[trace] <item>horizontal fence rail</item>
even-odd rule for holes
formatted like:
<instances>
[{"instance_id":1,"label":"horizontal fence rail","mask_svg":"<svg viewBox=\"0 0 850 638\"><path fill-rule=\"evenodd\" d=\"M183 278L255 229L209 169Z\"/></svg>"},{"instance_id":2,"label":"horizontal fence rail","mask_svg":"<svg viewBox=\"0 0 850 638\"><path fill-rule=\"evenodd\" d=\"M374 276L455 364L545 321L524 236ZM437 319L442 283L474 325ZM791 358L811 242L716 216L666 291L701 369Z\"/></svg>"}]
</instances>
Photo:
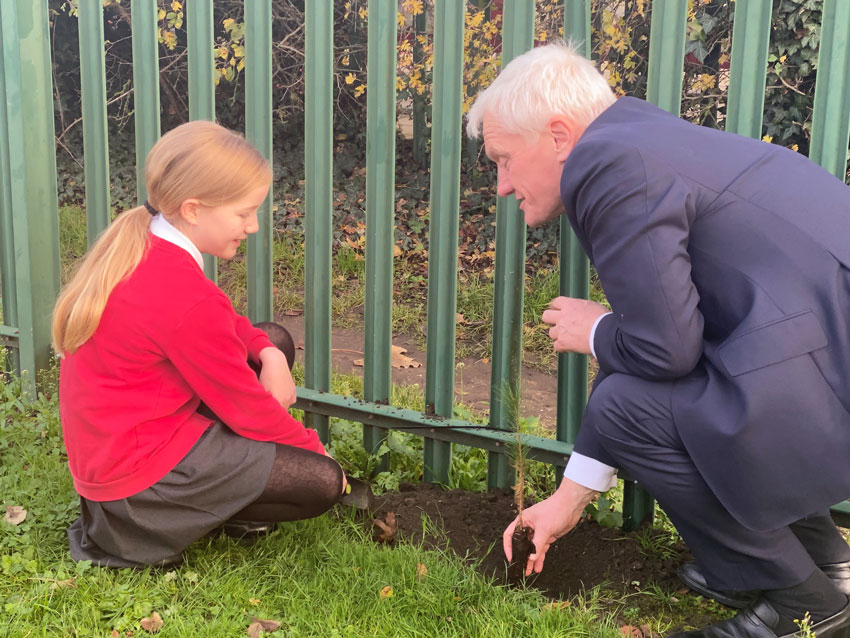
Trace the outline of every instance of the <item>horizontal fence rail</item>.
<instances>
[{"instance_id":1,"label":"horizontal fence rail","mask_svg":"<svg viewBox=\"0 0 850 638\"><path fill-rule=\"evenodd\" d=\"M430 152L430 210L427 318L426 412L390 407L395 185L397 1L368 1L366 175L366 272L364 401L331 394L331 261L332 257L334 6L332 0L305 2L305 388L299 388L297 406L327 443L332 417L363 423L364 448L376 453L390 429L424 436L424 481L449 483L453 443L488 450L488 485L505 487L514 481L508 453L516 443L521 361L526 228L514 196L498 200L489 426L486 430L454 417L458 231L461 162L465 2L434 0L434 47ZM50 358L50 312L59 287L58 221L47 0L0 0L0 282L3 302L0 347L9 348L16 372L46 369ZM91 243L111 218L102 1L79 0L79 15L87 237ZM839 177L846 175L850 119L850 1L824 0L822 37L815 92L811 157ZM734 7L734 27L725 129L756 138L761 137L772 0L737 1ZM147 153L160 136L159 50L156 0L134 0L131 6L135 148L138 203L145 201L144 164ZM271 161L273 149L272 58L272 0L245 2L245 135ZM681 109L688 0L653 0L646 99L675 114ZM557 426L554 439L525 435L520 438L529 458L548 463L560 473L572 452L587 399L588 361L582 354L558 355ZM189 104L189 119L215 119L213 0L186 2ZM254 322L273 318L272 243L272 191L259 211L260 231L248 240L248 314ZM502 7L501 66L534 46L534 2L505 0ZM589 293L589 264L564 218L560 227L560 294L586 298ZM564 34L588 58L592 52L590 0L564 0ZM652 497L624 475L624 521L632 527L652 516ZM423 163L424 102L416 99L416 162ZM850 522L850 502L833 508L840 519ZM205 256L205 273L216 279L216 261ZM416 17L416 34L425 31L425 15ZM385 456L377 470L388 468Z\"/></svg>"}]
</instances>

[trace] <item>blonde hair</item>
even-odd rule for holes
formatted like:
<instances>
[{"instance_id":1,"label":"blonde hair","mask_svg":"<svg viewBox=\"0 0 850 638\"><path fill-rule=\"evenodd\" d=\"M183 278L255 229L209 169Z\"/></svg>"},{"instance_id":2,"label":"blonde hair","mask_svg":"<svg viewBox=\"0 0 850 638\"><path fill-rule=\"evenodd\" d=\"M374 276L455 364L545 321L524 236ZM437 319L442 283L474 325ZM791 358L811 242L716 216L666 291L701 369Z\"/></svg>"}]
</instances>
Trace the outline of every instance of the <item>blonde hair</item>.
<instances>
[{"instance_id":1,"label":"blonde hair","mask_svg":"<svg viewBox=\"0 0 850 638\"><path fill-rule=\"evenodd\" d=\"M149 203L173 223L179 216L181 204L188 199L198 199L203 206L214 207L238 200L257 187L270 182L272 174L267 161L255 148L240 135L212 122L194 121L179 126L162 136L148 154L145 166L145 178ZM143 205L120 214L98 237L59 296L53 314L52 333L54 349L61 355L74 352L90 338L97 328L109 297L115 286L131 274L145 255L149 242L150 215Z\"/></svg>"},{"instance_id":2,"label":"blonde hair","mask_svg":"<svg viewBox=\"0 0 850 638\"><path fill-rule=\"evenodd\" d=\"M606 79L595 68L591 62L576 52L573 46L558 41L551 44L535 48L513 59L500 73L490 86L478 95L467 116L467 135L472 138L479 137L484 116L488 114L496 116L506 132L522 135L531 142L536 141L553 116L564 116L576 124L582 132L595 118L612 104L616 98Z\"/></svg>"}]
</instances>

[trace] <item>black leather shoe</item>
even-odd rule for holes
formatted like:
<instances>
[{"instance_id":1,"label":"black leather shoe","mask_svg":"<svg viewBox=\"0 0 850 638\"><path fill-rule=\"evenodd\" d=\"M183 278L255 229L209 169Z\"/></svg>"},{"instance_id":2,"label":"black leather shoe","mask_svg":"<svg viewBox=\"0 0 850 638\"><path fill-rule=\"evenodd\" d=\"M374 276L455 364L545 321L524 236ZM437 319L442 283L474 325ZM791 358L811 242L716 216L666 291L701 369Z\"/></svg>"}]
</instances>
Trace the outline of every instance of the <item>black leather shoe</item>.
<instances>
[{"instance_id":1,"label":"black leather shoe","mask_svg":"<svg viewBox=\"0 0 850 638\"><path fill-rule=\"evenodd\" d=\"M714 600L726 606L738 609L742 609L756 602L760 592L756 591L727 591L714 589L708 586L703 575L696 562L692 561L683 564L678 571L678 576L687 587L704 597Z\"/></svg>"},{"instance_id":2,"label":"black leather shoe","mask_svg":"<svg viewBox=\"0 0 850 638\"><path fill-rule=\"evenodd\" d=\"M759 591L726 591L714 589L708 586L696 562L691 561L683 564L680 568L678 574L683 583L698 594L732 608L742 609L755 602L758 596ZM839 590L850 598L850 561L819 566L825 575L830 578Z\"/></svg>"},{"instance_id":3,"label":"black leather shoe","mask_svg":"<svg viewBox=\"0 0 850 638\"><path fill-rule=\"evenodd\" d=\"M830 578L838 589L843 593L850 598L850 561L843 562L818 566L826 576Z\"/></svg>"},{"instance_id":4,"label":"black leather shoe","mask_svg":"<svg viewBox=\"0 0 850 638\"><path fill-rule=\"evenodd\" d=\"M779 623L780 617L771 604L764 599L760 599L754 605L743 610L731 618L698 630L673 633L667 638L794 638L804 635L797 631L789 634L777 635L773 628ZM850 638L850 601L841 611L808 627L812 631L806 635L815 635L819 638Z\"/></svg>"}]
</instances>

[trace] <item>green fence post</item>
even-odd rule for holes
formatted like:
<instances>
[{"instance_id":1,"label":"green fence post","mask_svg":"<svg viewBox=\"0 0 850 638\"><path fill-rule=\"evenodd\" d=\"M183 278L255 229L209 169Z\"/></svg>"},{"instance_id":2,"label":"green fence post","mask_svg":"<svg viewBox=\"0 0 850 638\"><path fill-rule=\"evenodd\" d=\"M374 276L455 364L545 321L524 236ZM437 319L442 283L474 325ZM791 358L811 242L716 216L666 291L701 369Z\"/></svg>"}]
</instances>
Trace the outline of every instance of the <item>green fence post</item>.
<instances>
[{"instance_id":1,"label":"green fence post","mask_svg":"<svg viewBox=\"0 0 850 638\"><path fill-rule=\"evenodd\" d=\"M815 92L810 158L843 181L846 179L848 144L850 136L850 3L846 0L824 0L820 47Z\"/></svg>"},{"instance_id":2,"label":"green fence post","mask_svg":"<svg viewBox=\"0 0 850 638\"><path fill-rule=\"evenodd\" d=\"M588 356L576 353L560 353L558 357L558 389L556 439L573 444L578 433L587 399L588 369ZM560 295L576 298L589 298L589 263L566 217L562 215L560 219ZM564 34L566 40L572 42L588 60L591 56L590 0L564 0ZM556 481L560 481L564 467L555 467Z\"/></svg>"},{"instance_id":3,"label":"green fence post","mask_svg":"<svg viewBox=\"0 0 850 638\"><path fill-rule=\"evenodd\" d=\"M140 205L147 197L144 172L147 154L160 137L160 104L157 23L157 7L156 0L134 0L131 8L133 67L135 139L136 159L137 199Z\"/></svg>"},{"instance_id":4,"label":"green fence post","mask_svg":"<svg viewBox=\"0 0 850 638\"><path fill-rule=\"evenodd\" d=\"M2 324L0 328L0 345L11 347L7 361L11 370L21 375L22 369L35 370L35 349L30 336L20 340L19 325L32 324L32 300L26 292L29 281L29 253L24 154L11 150L23 148L22 78L16 2L0 1L0 273L2 289ZM34 385L30 376L30 392ZM21 268L17 268L17 260L21 261Z\"/></svg>"},{"instance_id":5,"label":"green fence post","mask_svg":"<svg viewBox=\"0 0 850 638\"><path fill-rule=\"evenodd\" d=\"M652 5L647 100L678 116L680 112L683 77L686 21L687 17L687 0L655 0ZM653 500L650 495L633 483L626 481L624 487L623 519L625 529L633 529L645 520L651 520L653 516Z\"/></svg>"},{"instance_id":6,"label":"green fence post","mask_svg":"<svg viewBox=\"0 0 850 638\"><path fill-rule=\"evenodd\" d=\"M687 15L687 0L655 0L652 4L647 97L648 101L678 116L681 109L681 97L683 78L686 21Z\"/></svg>"},{"instance_id":7,"label":"green fence post","mask_svg":"<svg viewBox=\"0 0 850 638\"><path fill-rule=\"evenodd\" d=\"M272 164L273 158L272 131L272 23L271 0L253 0L245 3L245 74L246 137ZM269 194L258 210L259 231L247 238L248 267L248 287L247 314L253 322L273 320L272 263L272 226L271 203L273 199L273 186L269 186Z\"/></svg>"},{"instance_id":8,"label":"green fence post","mask_svg":"<svg viewBox=\"0 0 850 638\"><path fill-rule=\"evenodd\" d=\"M212 0L192 0L186 4L187 22L188 75L189 93L189 119L215 121L215 94L213 38L213 11ZM208 278L217 283L217 259L212 255L204 254L204 271Z\"/></svg>"},{"instance_id":9,"label":"green fence post","mask_svg":"<svg viewBox=\"0 0 850 638\"><path fill-rule=\"evenodd\" d=\"M761 137L767 66L767 58L771 21L772 0L751 0L747 2L737 2L735 6L732 46L731 64L725 130L757 139Z\"/></svg>"},{"instance_id":10,"label":"green fence post","mask_svg":"<svg viewBox=\"0 0 850 638\"><path fill-rule=\"evenodd\" d=\"M110 223L110 191L105 76L103 19L102 0L80 0L78 16L83 127L86 218L87 226L87 241L90 246L99 234Z\"/></svg>"},{"instance_id":11,"label":"green fence post","mask_svg":"<svg viewBox=\"0 0 850 638\"><path fill-rule=\"evenodd\" d=\"M7 252L8 238L4 239L4 269L14 261L11 291L15 298L4 310L17 333L19 349L17 363L29 392L34 391L37 374L50 364L51 320L53 305L59 290L59 261L58 222L52 92L52 69L50 57L47 0L5 0L2 4L2 37L4 117L0 139L2 172L4 233L11 227L12 259ZM9 298L4 287L4 302ZM4 283L12 279L4 274Z\"/></svg>"},{"instance_id":12,"label":"green fence post","mask_svg":"<svg viewBox=\"0 0 850 638\"><path fill-rule=\"evenodd\" d=\"M526 231L526 226L515 197L499 198L497 206L494 318L493 328L490 403L490 421L493 426L513 431L517 426L513 402L519 399L519 384L522 355L522 319ZM534 3L518 0L506 0L504 4L501 67L505 67L512 59L530 49L533 43ZM513 482L513 472L506 454L490 452L488 456L488 487L506 487Z\"/></svg>"},{"instance_id":13,"label":"green fence post","mask_svg":"<svg viewBox=\"0 0 850 638\"><path fill-rule=\"evenodd\" d=\"M457 282L457 268L460 180L460 160L462 136L462 89L465 3L448 0L438 0L435 4L434 51L430 201L430 213L426 384L425 393L426 411L445 417L453 415ZM451 462L451 444L426 438L424 448L424 481L448 484Z\"/></svg>"},{"instance_id":14,"label":"green fence post","mask_svg":"<svg viewBox=\"0 0 850 638\"><path fill-rule=\"evenodd\" d=\"M366 213L367 217L364 396L367 401L386 403L389 399L391 380L392 300L392 279L394 251L393 231L396 110L396 77L397 3L393 0L368 0L367 116L367 142ZM385 430L366 425L364 429L364 446L369 453L376 453L386 436ZM386 470L388 458L384 457L379 464L378 471Z\"/></svg>"},{"instance_id":15,"label":"green fence post","mask_svg":"<svg viewBox=\"0 0 850 638\"><path fill-rule=\"evenodd\" d=\"M333 103L333 0L314 0L305 5L306 38L305 85L305 230L306 237L305 258L305 386L315 390L330 391L331 331L332 200L333 196L332 165ZM324 415L305 413L307 425L317 430L323 442L329 442L329 418Z\"/></svg>"}]
</instances>

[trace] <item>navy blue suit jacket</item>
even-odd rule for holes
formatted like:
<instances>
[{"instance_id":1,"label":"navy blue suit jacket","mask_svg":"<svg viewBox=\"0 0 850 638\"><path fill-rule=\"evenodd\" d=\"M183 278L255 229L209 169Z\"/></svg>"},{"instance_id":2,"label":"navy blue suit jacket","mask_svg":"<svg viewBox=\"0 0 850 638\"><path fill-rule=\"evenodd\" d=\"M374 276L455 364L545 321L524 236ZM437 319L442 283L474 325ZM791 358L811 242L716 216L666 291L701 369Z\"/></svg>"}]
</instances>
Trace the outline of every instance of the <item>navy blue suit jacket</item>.
<instances>
[{"instance_id":1,"label":"navy blue suit jacket","mask_svg":"<svg viewBox=\"0 0 850 638\"><path fill-rule=\"evenodd\" d=\"M698 470L727 509L746 527L771 530L850 497L850 188L800 154L759 141L687 123L641 100L622 97L589 125L566 161L560 192L571 224L594 267L613 311L597 327L594 344L602 376L618 373L672 382L674 423ZM575 451L594 457L594 449L579 435Z\"/></svg>"}]
</instances>

